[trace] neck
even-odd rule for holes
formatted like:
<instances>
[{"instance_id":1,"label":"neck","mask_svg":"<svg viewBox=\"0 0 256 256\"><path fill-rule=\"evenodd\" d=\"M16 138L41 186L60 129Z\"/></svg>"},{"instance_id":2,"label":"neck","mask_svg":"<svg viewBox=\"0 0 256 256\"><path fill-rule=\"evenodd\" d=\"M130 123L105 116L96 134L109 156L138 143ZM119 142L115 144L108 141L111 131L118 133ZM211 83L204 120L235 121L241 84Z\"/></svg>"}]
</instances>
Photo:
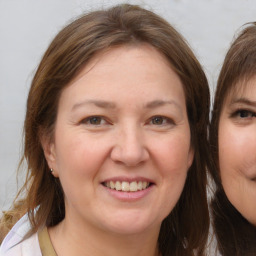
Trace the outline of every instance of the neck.
<instances>
[{"instance_id":1,"label":"neck","mask_svg":"<svg viewBox=\"0 0 256 256\"><path fill-rule=\"evenodd\" d=\"M80 225L74 225L65 219L55 227L49 229L49 234L55 250L58 256L63 256L70 255L77 256L75 255L96 256L102 255L111 256L126 256L130 255L143 256L155 256L159 255L158 250L158 243L157 243L160 227L147 230L140 233L132 234L122 234L112 233L97 229L89 225L84 225L83 229Z\"/></svg>"}]
</instances>

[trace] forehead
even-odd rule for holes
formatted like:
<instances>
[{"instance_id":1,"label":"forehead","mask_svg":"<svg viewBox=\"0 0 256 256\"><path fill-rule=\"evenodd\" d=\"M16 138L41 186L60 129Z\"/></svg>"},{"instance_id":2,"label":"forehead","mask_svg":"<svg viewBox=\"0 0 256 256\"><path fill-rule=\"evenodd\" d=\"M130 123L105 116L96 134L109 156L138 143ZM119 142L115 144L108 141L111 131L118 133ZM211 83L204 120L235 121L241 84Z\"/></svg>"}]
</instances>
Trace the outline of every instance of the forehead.
<instances>
[{"instance_id":1,"label":"forehead","mask_svg":"<svg viewBox=\"0 0 256 256\"><path fill-rule=\"evenodd\" d=\"M145 104L145 102L159 100L169 101L175 99L186 105L185 100L185 94L183 89L183 85L179 77L171 67L167 58L160 53L152 46L145 44L124 46L112 48L97 55L92 59L63 91L60 100L61 103L65 100L70 103L74 101L82 101L90 99L98 100L98 99L106 101L112 99L119 103L125 101L130 100L135 103L140 104Z\"/></svg>"},{"instance_id":2,"label":"forehead","mask_svg":"<svg viewBox=\"0 0 256 256\"><path fill-rule=\"evenodd\" d=\"M130 51L137 51L136 57L132 55L134 59L134 64L143 59L148 64L156 64L152 68L152 72L158 68L160 63L163 65L168 66L174 73L174 70L171 63L164 54L151 45L147 43L130 43L116 46L112 46L108 48L101 50L94 55L71 81L68 85L74 84L78 80L83 76L90 72L93 72L95 67L100 68L102 72L106 71L109 67L109 62L119 62L121 66L121 64L128 59L120 58L125 56L130 57L126 53Z\"/></svg>"},{"instance_id":3,"label":"forehead","mask_svg":"<svg viewBox=\"0 0 256 256\"><path fill-rule=\"evenodd\" d=\"M240 98L256 98L256 75L249 78L244 78L239 80L238 82L233 85L231 85L228 91L224 101L224 105L227 104L228 104L235 99Z\"/></svg>"},{"instance_id":4,"label":"forehead","mask_svg":"<svg viewBox=\"0 0 256 256\"><path fill-rule=\"evenodd\" d=\"M113 83L121 84L126 82L131 84L138 83L140 79L142 83L148 83L149 86L155 82L160 81L164 79L169 82L171 88L173 83L181 85L183 92L183 84L178 75L172 67L166 56L165 56L151 45L144 43L141 44L123 45L122 46L112 47L98 53L88 62L67 86L68 87L83 83L93 81L93 84L98 85L102 83L108 84L107 81L111 81Z\"/></svg>"}]
</instances>

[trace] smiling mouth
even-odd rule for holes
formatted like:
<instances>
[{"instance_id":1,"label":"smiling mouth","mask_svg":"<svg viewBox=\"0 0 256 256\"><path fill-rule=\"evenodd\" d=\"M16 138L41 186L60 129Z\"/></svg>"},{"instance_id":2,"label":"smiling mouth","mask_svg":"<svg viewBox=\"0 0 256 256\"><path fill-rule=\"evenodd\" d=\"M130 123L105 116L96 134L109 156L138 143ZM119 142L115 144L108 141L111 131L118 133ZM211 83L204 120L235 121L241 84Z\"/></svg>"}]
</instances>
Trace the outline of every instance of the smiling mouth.
<instances>
[{"instance_id":1,"label":"smiling mouth","mask_svg":"<svg viewBox=\"0 0 256 256\"><path fill-rule=\"evenodd\" d=\"M128 192L135 192L147 189L152 183L145 181L134 181L130 182L124 181L110 181L102 183L104 186L110 189L119 191Z\"/></svg>"}]
</instances>

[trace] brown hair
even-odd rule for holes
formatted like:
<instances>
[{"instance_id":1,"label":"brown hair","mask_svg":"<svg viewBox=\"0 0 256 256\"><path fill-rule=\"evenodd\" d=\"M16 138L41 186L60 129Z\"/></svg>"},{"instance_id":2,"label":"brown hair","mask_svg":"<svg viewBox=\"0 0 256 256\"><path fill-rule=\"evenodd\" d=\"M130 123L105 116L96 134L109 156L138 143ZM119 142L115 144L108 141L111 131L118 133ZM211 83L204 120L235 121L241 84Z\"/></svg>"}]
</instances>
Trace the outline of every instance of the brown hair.
<instances>
[{"instance_id":1,"label":"brown hair","mask_svg":"<svg viewBox=\"0 0 256 256\"><path fill-rule=\"evenodd\" d=\"M24 201L34 232L42 225L53 226L62 220L65 216L63 193L59 180L54 178L50 173L40 141L41 136L52 136L56 118L59 98L63 89L94 56L101 51L113 47L128 44L148 43L165 56L183 83L186 100L187 111L190 125L192 145L195 152L194 160L188 174L183 192L176 206L162 224L159 237L159 249L162 255L204 255L204 251L208 233L209 220L206 193L206 166L208 162L208 155L207 132L209 108L209 92L207 80L201 66L183 38L174 28L163 19L152 12L133 5L123 4L101 11L97 11L84 15L77 19L60 31L48 48L39 66L32 83L28 98L25 125L25 142L24 157L28 165L28 174L23 190L27 191Z\"/></svg>"},{"instance_id":2,"label":"brown hair","mask_svg":"<svg viewBox=\"0 0 256 256\"><path fill-rule=\"evenodd\" d=\"M218 145L218 129L220 117L226 99L229 94L242 89L241 87L246 86L246 82L256 74L256 23L250 23L250 25L245 27L234 41L227 53L221 70L219 76L217 86L212 114L212 118L210 126L210 143L213 160L213 165L211 165L210 172L216 185L216 191L211 203L213 219L213 226L216 236L219 249L223 256L228 255L240 256L243 255L256 255L256 229L235 209L226 196L223 188L221 182L219 166Z\"/></svg>"}]
</instances>

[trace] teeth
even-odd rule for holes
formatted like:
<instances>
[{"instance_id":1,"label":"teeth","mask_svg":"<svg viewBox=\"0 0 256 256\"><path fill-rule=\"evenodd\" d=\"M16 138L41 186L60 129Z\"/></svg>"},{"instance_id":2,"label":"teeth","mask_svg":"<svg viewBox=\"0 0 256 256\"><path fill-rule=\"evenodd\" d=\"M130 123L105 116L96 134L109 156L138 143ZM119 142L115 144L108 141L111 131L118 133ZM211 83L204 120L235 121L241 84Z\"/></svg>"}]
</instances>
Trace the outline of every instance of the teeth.
<instances>
[{"instance_id":1,"label":"teeth","mask_svg":"<svg viewBox=\"0 0 256 256\"><path fill-rule=\"evenodd\" d=\"M142 189L146 189L147 185L147 182L143 181L142 184Z\"/></svg>"},{"instance_id":2,"label":"teeth","mask_svg":"<svg viewBox=\"0 0 256 256\"><path fill-rule=\"evenodd\" d=\"M130 187L129 182L122 182L122 191L126 191L126 192L130 191Z\"/></svg>"},{"instance_id":3,"label":"teeth","mask_svg":"<svg viewBox=\"0 0 256 256\"><path fill-rule=\"evenodd\" d=\"M122 189L122 185L121 182L117 181L115 184L115 189L119 191Z\"/></svg>"},{"instance_id":4,"label":"teeth","mask_svg":"<svg viewBox=\"0 0 256 256\"><path fill-rule=\"evenodd\" d=\"M138 187L137 182L133 181L135 182L131 182L129 185L130 191L138 191Z\"/></svg>"},{"instance_id":5,"label":"teeth","mask_svg":"<svg viewBox=\"0 0 256 256\"><path fill-rule=\"evenodd\" d=\"M149 187L150 183L145 181L134 181L130 182L124 181L123 182L119 181L113 182L115 181L108 181L110 182L105 182L104 185L109 188L112 189L119 191L130 192L134 192L138 191L143 190Z\"/></svg>"},{"instance_id":6,"label":"teeth","mask_svg":"<svg viewBox=\"0 0 256 256\"><path fill-rule=\"evenodd\" d=\"M113 189L115 188L115 183L112 181L110 181L110 188Z\"/></svg>"},{"instance_id":7,"label":"teeth","mask_svg":"<svg viewBox=\"0 0 256 256\"><path fill-rule=\"evenodd\" d=\"M142 190L142 181L139 181L137 185L137 189L140 190Z\"/></svg>"}]
</instances>

